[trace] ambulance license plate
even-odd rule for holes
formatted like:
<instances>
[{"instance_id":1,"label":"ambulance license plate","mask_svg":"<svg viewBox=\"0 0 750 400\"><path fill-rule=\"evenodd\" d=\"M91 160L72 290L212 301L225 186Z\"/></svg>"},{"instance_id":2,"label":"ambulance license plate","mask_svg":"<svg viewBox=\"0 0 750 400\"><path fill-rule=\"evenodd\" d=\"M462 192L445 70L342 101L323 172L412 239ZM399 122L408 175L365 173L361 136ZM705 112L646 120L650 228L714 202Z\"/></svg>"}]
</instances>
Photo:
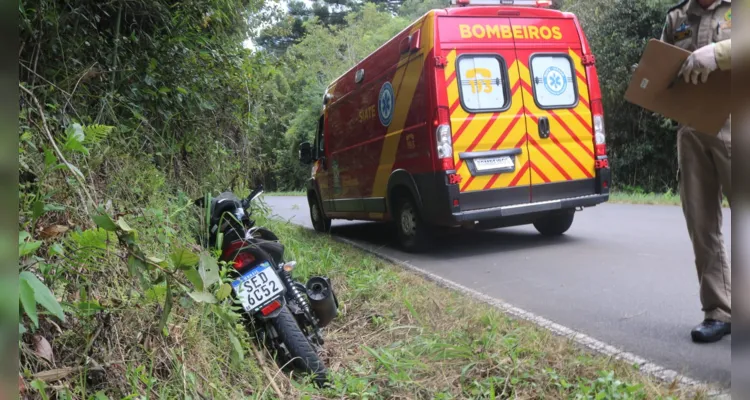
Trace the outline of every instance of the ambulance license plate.
<instances>
[{"instance_id":1,"label":"ambulance license plate","mask_svg":"<svg viewBox=\"0 0 750 400\"><path fill-rule=\"evenodd\" d=\"M239 278L232 282L232 286L243 307L246 311L251 312L263 306L274 298L284 290L283 284L277 274L268 262L264 262L257 267L245 273Z\"/></svg>"},{"instance_id":2,"label":"ambulance license plate","mask_svg":"<svg viewBox=\"0 0 750 400\"><path fill-rule=\"evenodd\" d=\"M500 157L495 157L475 159L474 162L477 171L481 172L489 170L504 169L514 169L514 159L510 156L502 156Z\"/></svg>"}]
</instances>

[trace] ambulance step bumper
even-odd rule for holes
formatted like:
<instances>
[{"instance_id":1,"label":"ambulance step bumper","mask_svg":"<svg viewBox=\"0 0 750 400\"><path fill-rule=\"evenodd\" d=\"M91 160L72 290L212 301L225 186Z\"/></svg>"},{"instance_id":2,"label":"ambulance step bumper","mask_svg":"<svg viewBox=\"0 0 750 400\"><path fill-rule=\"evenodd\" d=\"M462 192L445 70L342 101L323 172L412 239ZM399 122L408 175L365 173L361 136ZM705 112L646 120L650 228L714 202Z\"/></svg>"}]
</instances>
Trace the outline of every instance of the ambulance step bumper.
<instances>
[{"instance_id":1,"label":"ambulance step bumper","mask_svg":"<svg viewBox=\"0 0 750 400\"><path fill-rule=\"evenodd\" d=\"M596 194L583 196L561 199L532 203L504 206L453 213L455 220L460 222L467 221L473 221L532 214L542 212L581 207L591 207L608 201L610 194Z\"/></svg>"}]
</instances>

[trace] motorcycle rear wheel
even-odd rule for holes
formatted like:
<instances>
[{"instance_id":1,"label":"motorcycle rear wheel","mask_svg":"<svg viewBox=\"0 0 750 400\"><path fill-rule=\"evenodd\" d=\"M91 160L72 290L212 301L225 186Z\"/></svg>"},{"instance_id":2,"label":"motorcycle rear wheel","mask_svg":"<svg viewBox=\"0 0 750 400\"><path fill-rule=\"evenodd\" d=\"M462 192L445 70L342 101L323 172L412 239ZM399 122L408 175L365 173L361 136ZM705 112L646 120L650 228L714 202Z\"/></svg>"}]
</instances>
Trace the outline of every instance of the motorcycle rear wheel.
<instances>
[{"instance_id":1,"label":"motorcycle rear wheel","mask_svg":"<svg viewBox=\"0 0 750 400\"><path fill-rule=\"evenodd\" d=\"M312 345L300 328L290 310L285 306L277 317L270 320L271 323L278 335L278 339L283 343L288 351L295 369L301 372L314 375L316 383L321 384L325 383L327 379L327 368L317 354ZM282 360L283 364L290 360Z\"/></svg>"}]
</instances>

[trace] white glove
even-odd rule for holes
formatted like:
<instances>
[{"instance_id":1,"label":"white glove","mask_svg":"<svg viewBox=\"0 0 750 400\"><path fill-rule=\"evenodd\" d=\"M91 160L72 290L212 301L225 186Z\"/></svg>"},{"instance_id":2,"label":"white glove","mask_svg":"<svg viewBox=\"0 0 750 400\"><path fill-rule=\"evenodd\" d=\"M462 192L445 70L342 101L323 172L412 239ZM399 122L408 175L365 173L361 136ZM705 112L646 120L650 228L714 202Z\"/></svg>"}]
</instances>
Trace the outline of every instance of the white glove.
<instances>
[{"instance_id":1,"label":"white glove","mask_svg":"<svg viewBox=\"0 0 750 400\"><path fill-rule=\"evenodd\" d=\"M698 77L700 76L702 83L706 82L710 73L714 71L718 68L715 56L714 43L712 43L698 49L692 53L690 55L683 64L678 74L683 76L686 83L692 82L694 84L698 84Z\"/></svg>"}]
</instances>

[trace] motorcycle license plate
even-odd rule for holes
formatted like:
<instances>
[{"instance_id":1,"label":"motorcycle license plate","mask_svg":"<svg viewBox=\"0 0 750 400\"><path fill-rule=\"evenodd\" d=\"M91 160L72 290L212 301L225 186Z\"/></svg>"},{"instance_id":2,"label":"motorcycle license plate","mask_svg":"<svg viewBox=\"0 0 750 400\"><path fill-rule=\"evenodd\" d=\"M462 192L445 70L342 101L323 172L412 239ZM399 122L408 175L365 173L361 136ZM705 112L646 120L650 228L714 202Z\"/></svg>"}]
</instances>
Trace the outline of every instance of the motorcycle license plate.
<instances>
[{"instance_id":1,"label":"motorcycle license plate","mask_svg":"<svg viewBox=\"0 0 750 400\"><path fill-rule=\"evenodd\" d=\"M284 287L279 277L272 267L270 263L264 262L257 267L245 273L239 278L232 282L233 289L245 310L251 312L256 310L265 305L283 291Z\"/></svg>"}]
</instances>

